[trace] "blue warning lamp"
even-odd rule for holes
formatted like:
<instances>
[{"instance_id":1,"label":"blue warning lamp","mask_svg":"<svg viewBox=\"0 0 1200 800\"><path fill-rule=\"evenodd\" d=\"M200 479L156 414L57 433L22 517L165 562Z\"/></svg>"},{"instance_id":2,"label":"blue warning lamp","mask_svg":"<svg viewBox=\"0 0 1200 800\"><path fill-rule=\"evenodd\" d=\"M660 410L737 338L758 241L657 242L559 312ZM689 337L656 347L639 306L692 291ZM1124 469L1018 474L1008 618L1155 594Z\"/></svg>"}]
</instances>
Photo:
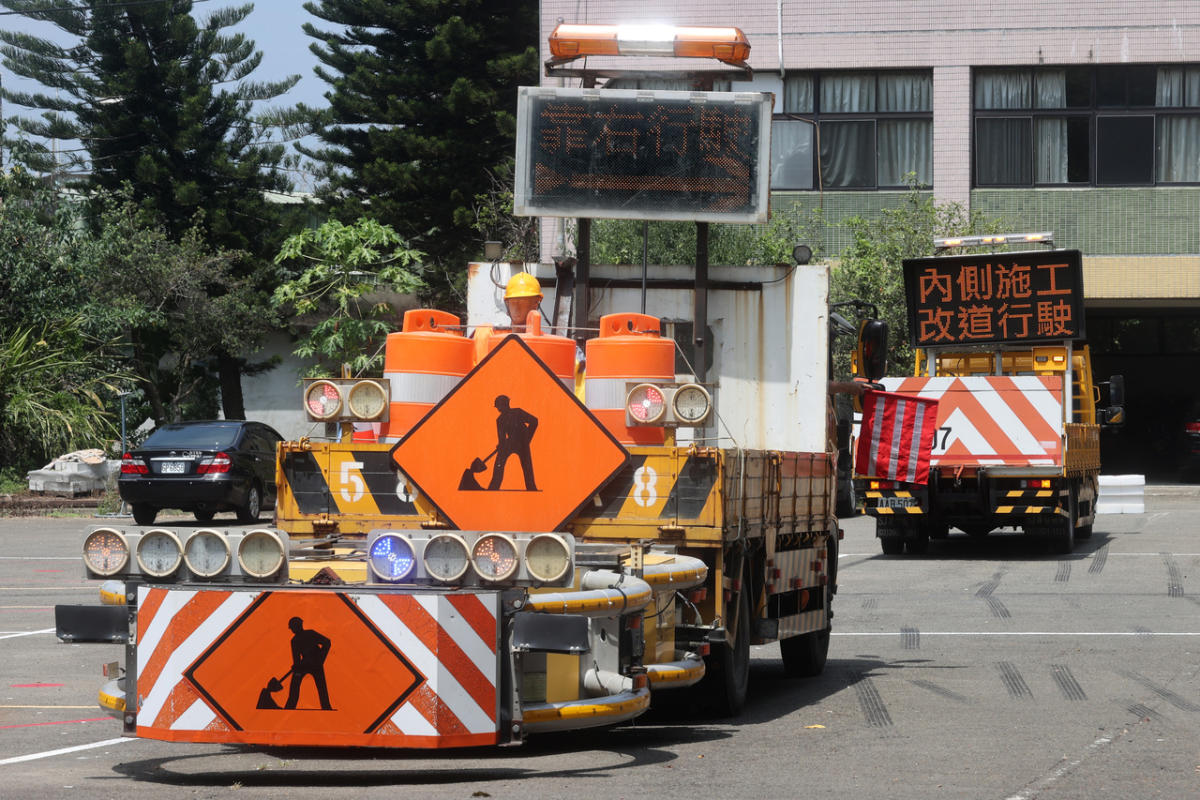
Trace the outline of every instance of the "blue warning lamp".
<instances>
[{"instance_id":1,"label":"blue warning lamp","mask_svg":"<svg viewBox=\"0 0 1200 800\"><path fill-rule=\"evenodd\" d=\"M416 561L412 545L400 535L389 533L377 537L371 545L368 558L370 567L377 579L386 582L402 582L412 574L416 565Z\"/></svg>"}]
</instances>

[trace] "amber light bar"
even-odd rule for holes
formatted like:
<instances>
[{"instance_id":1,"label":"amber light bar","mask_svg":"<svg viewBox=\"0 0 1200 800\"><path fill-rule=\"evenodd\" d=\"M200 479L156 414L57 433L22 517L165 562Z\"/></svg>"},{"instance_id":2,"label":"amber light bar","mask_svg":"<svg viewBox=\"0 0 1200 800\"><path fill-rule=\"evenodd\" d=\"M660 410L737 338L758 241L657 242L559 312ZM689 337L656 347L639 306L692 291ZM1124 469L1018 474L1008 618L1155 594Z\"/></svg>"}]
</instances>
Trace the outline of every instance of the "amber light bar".
<instances>
[{"instance_id":1,"label":"amber light bar","mask_svg":"<svg viewBox=\"0 0 1200 800\"><path fill-rule=\"evenodd\" d=\"M963 247L993 246L1007 244L1034 243L1051 244L1055 241L1053 232L980 235L949 238L934 238L935 250Z\"/></svg>"},{"instance_id":2,"label":"amber light bar","mask_svg":"<svg viewBox=\"0 0 1200 800\"><path fill-rule=\"evenodd\" d=\"M549 37L550 52L555 59L568 60L584 56L615 56L636 55L711 58L742 67L750 54L750 46L743 32L735 27L714 27L702 26L680 27L657 25L594 25L565 23L558 25Z\"/></svg>"}]
</instances>

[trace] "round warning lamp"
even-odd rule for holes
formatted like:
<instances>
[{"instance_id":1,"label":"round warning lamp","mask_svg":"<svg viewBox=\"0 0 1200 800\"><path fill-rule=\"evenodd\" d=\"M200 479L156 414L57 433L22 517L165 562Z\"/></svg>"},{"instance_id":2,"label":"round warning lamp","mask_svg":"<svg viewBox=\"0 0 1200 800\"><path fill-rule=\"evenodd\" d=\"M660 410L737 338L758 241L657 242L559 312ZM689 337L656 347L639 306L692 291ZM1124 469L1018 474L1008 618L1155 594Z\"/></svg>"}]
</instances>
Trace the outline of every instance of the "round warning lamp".
<instances>
[{"instance_id":1,"label":"round warning lamp","mask_svg":"<svg viewBox=\"0 0 1200 800\"><path fill-rule=\"evenodd\" d=\"M698 425L706 420L711 410L712 405L711 396L705 388L697 384L684 384L676 391L672 400L672 406L675 418L681 423Z\"/></svg>"},{"instance_id":2,"label":"round warning lamp","mask_svg":"<svg viewBox=\"0 0 1200 800\"><path fill-rule=\"evenodd\" d=\"M416 567L416 562L412 546L406 539L397 534L388 533L381 535L372 542L369 553L368 562L375 577L383 582L401 582L408 578Z\"/></svg>"},{"instance_id":3,"label":"round warning lamp","mask_svg":"<svg viewBox=\"0 0 1200 800\"><path fill-rule=\"evenodd\" d=\"M666 408L665 396L660 388L652 384L639 384L630 391L627 397L626 408L629 414L638 424L654 424L660 421L665 414Z\"/></svg>"},{"instance_id":4,"label":"round warning lamp","mask_svg":"<svg viewBox=\"0 0 1200 800\"><path fill-rule=\"evenodd\" d=\"M341 392L336 384L327 380L318 380L310 384L305 391L304 404L309 415L319 421L325 421L337 418L341 412L343 404Z\"/></svg>"},{"instance_id":5,"label":"round warning lamp","mask_svg":"<svg viewBox=\"0 0 1200 800\"><path fill-rule=\"evenodd\" d=\"M90 532L86 537L83 545L85 564L95 574L103 576L111 576L123 572L129 563L130 553L128 544L122 533L112 528L99 528Z\"/></svg>"},{"instance_id":6,"label":"round warning lamp","mask_svg":"<svg viewBox=\"0 0 1200 800\"><path fill-rule=\"evenodd\" d=\"M354 384L347 394L347 402L351 415L357 419L371 421L379 420L388 409L390 399L387 392L381 384L372 380L363 380Z\"/></svg>"},{"instance_id":7,"label":"round warning lamp","mask_svg":"<svg viewBox=\"0 0 1200 800\"><path fill-rule=\"evenodd\" d=\"M470 561L466 542L460 537L453 534L440 534L431 538L425 546L422 560L428 575L434 579L443 582L451 582L459 580L467 571Z\"/></svg>"},{"instance_id":8,"label":"round warning lamp","mask_svg":"<svg viewBox=\"0 0 1200 800\"><path fill-rule=\"evenodd\" d=\"M280 538L274 531L266 529L255 529L245 534L238 546L238 561L242 570L247 576L258 579L266 579L275 575L284 564L286 552L285 546Z\"/></svg>"},{"instance_id":9,"label":"round warning lamp","mask_svg":"<svg viewBox=\"0 0 1200 800\"><path fill-rule=\"evenodd\" d=\"M226 570L231 560L230 548L227 539L218 531L210 529L198 529L189 536L184 547L184 561L189 571L195 576L201 578L215 578Z\"/></svg>"},{"instance_id":10,"label":"round warning lamp","mask_svg":"<svg viewBox=\"0 0 1200 800\"><path fill-rule=\"evenodd\" d=\"M566 575L571 563L570 549L562 537L554 534L539 534L531 539L525 549L524 557L527 571L532 578L542 583L556 583Z\"/></svg>"},{"instance_id":11,"label":"round warning lamp","mask_svg":"<svg viewBox=\"0 0 1200 800\"><path fill-rule=\"evenodd\" d=\"M485 581L503 581L512 576L518 567L517 549L512 539L501 534L491 533L480 537L472 549L472 564L477 574Z\"/></svg>"},{"instance_id":12,"label":"round warning lamp","mask_svg":"<svg viewBox=\"0 0 1200 800\"><path fill-rule=\"evenodd\" d=\"M154 578L164 578L173 574L183 562L183 547L176 535L171 531L163 529L153 529L143 534L137 544L136 553L137 562L142 572Z\"/></svg>"}]
</instances>

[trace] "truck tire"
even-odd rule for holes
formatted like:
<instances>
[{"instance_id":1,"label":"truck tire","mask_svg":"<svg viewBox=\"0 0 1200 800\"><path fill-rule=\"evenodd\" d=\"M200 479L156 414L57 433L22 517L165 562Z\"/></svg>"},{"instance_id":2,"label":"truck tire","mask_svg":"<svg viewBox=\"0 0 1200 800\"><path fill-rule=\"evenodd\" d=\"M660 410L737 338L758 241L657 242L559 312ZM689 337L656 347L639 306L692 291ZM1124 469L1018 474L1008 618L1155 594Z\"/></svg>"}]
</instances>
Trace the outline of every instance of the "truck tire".
<instances>
[{"instance_id":1,"label":"truck tire","mask_svg":"<svg viewBox=\"0 0 1200 800\"><path fill-rule=\"evenodd\" d=\"M892 518L876 517L876 531L883 554L888 555L901 555L904 551L904 540L901 529Z\"/></svg>"},{"instance_id":2,"label":"truck tire","mask_svg":"<svg viewBox=\"0 0 1200 800\"><path fill-rule=\"evenodd\" d=\"M750 636L749 582L743 580L742 590L737 593L736 607L737 623L736 641L714 644L711 654L706 659L706 675L699 687L714 713L722 717L737 717L744 709L749 684Z\"/></svg>"},{"instance_id":3,"label":"truck tire","mask_svg":"<svg viewBox=\"0 0 1200 800\"><path fill-rule=\"evenodd\" d=\"M922 529L918 528L910 537L904 540L906 552L910 555L924 555L927 553L929 544L929 536L927 532Z\"/></svg>"},{"instance_id":4,"label":"truck tire","mask_svg":"<svg viewBox=\"0 0 1200 800\"><path fill-rule=\"evenodd\" d=\"M832 624L824 629L780 640L779 645L785 672L789 677L800 678L815 677L823 672L827 659ZM832 595L827 585L825 589L826 608L831 608Z\"/></svg>"},{"instance_id":5,"label":"truck tire","mask_svg":"<svg viewBox=\"0 0 1200 800\"><path fill-rule=\"evenodd\" d=\"M1059 517L1052 522L1049 529L1049 539L1052 552L1059 554L1070 554L1074 550L1078 502L1076 486L1072 485L1068 492L1068 514L1064 517Z\"/></svg>"},{"instance_id":6,"label":"truck tire","mask_svg":"<svg viewBox=\"0 0 1200 800\"><path fill-rule=\"evenodd\" d=\"M1075 532L1076 539L1086 540L1091 538L1093 530L1093 524L1090 523L1086 525L1076 525ZM1074 506L1076 517L1078 517L1079 505L1079 501L1078 497L1080 485L1076 484L1072 489L1074 496ZM1093 492L1092 513L1094 516L1095 497L1097 493Z\"/></svg>"}]
</instances>

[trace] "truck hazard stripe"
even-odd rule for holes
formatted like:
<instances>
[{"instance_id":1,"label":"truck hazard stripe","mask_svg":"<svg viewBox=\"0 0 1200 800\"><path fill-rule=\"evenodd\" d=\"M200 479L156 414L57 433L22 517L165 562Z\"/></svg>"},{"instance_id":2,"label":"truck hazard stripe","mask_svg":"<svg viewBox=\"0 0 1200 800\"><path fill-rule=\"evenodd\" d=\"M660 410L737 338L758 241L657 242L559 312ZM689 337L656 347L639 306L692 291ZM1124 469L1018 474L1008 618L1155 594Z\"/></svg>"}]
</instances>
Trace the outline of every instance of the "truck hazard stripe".
<instances>
[{"instance_id":1,"label":"truck hazard stripe","mask_svg":"<svg viewBox=\"0 0 1200 800\"><path fill-rule=\"evenodd\" d=\"M192 590L142 587L138 592L142 607L158 606L138 643L138 735L174 741L291 745L441 747L497 743L498 689L499 593L493 592L454 594L426 593L384 595L321 591ZM293 675L297 645L327 639L326 656L300 676ZM298 705L291 705L293 687L299 686ZM327 681L328 699L320 697L322 681Z\"/></svg>"},{"instance_id":2,"label":"truck hazard stripe","mask_svg":"<svg viewBox=\"0 0 1200 800\"><path fill-rule=\"evenodd\" d=\"M913 394L938 400L938 428L930 465L1053 465L1062 463L1063 383L1061 376L968 376L956 377L884 379L887 390Z\"/></svg>"}]
</instances>

